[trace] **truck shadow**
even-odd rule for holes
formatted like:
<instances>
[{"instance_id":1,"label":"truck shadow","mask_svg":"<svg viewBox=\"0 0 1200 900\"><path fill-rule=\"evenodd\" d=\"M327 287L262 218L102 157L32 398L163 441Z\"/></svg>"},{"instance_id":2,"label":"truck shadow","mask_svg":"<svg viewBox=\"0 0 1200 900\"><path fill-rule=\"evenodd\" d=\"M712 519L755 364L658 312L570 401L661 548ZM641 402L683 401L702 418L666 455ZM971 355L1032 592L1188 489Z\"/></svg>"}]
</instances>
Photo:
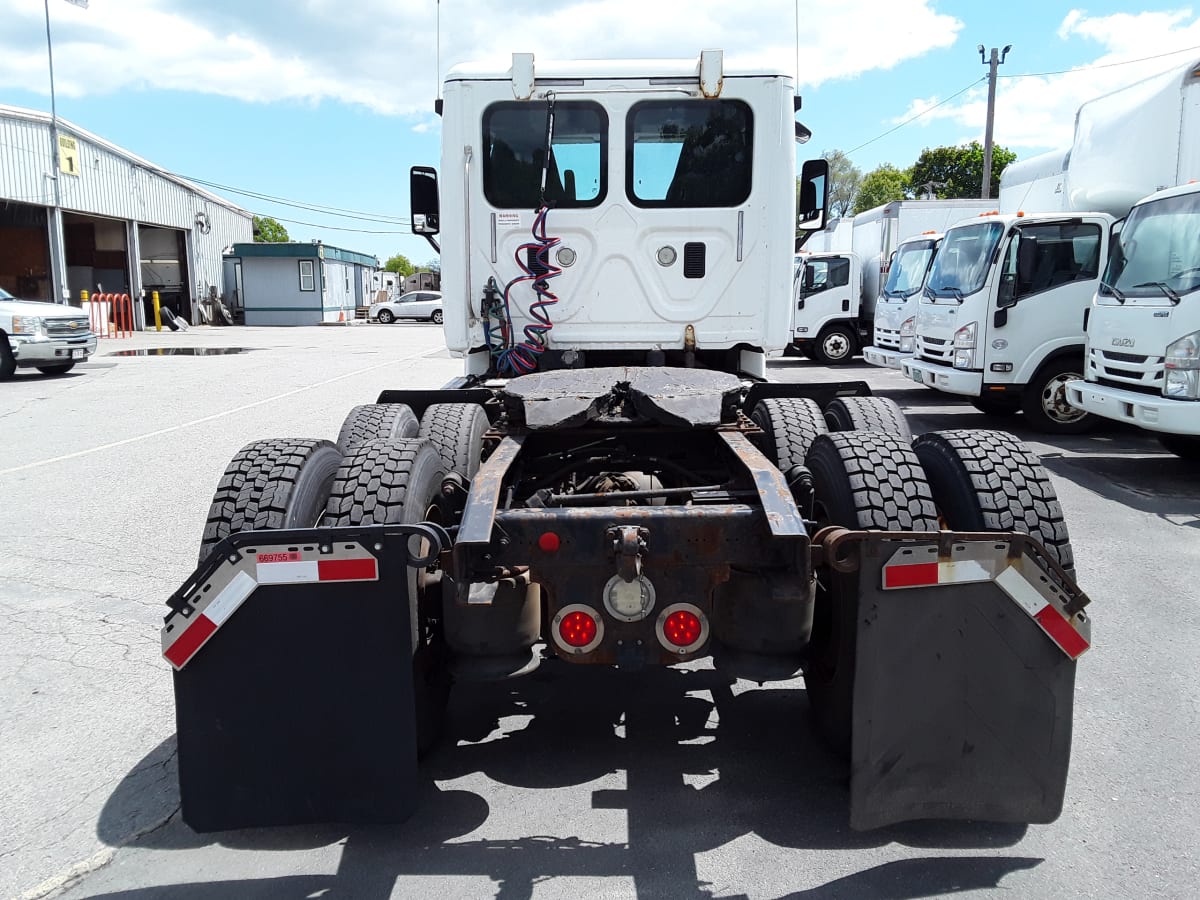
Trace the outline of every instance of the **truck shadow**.
<instances>
[{"instance_id":1,"label":"truck shadow","mask_svg":"<svg viewBox=\"0 0 1200 900\"><path fill-rule=\"evenodd\" d=\"M1026 826L955 822L918 822L862 833L848 828L847 767L816 740L807 723L807 697L798 682L764 688L730 680L709 668L657 669L634 674L548 662L533 676L506 683L462 685L454 689L445 738L423 763L424 797L416 815L403 825L371 828L295 827L197 835L179 820L172 739L158 748L120 784L102 812L97 832L105 843L184 854L212 846L263 852L301 851L344 841L336 874L162 886L119 895L202 898L306 896L390 897L398 878L411 876L488 877L500 898L529 898L538 882L557 877L631 877L639 897L711 896L697 869L697 855L750 835L792 850L865 849L891 845L955 850L1011 847L1025 835ZM878 866L794 896L922 897L994 884L1007 873L1037 865L1041 860L1003 856L962 857L955 853ZM482 839L468 837L492 818L486 798L456 785L481 776L522 792L528 813L513 817L511 807L491 821L522 822L518 834ZM626 810L626 840L590 842L570 833L588 805L594 810ZM157 802L158 827L138 823L129 811L146 805L133 795L144 789L146 772L170 772L170 795ZM623 771L625 788L584 792L568 815L554 808L554 791L587 784ZM488 793L511 797L513 789ZM730 872L733 884L746 873ZM176 868L166 861L157 870Z\"/></svg>"}]
</instances>

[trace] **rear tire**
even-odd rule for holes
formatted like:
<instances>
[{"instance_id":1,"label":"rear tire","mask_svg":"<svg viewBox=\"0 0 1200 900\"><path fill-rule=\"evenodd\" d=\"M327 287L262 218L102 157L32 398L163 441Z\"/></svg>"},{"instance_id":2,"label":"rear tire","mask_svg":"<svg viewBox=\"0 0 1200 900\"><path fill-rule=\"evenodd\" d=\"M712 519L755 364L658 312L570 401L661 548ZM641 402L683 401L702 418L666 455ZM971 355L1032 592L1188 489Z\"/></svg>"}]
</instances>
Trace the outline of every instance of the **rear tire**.
<instances>
[{"instance_id":1,"label":"rear tire","mask_svg":"<svg viewBox=\"0 0 1200 900\"><path fill-rule=\"evenodd\" d=\"M444 317L442 310L438 310L433 312L429 320L435 324L442 325Z\"/></svg>"},{"instance_id":2,"label":"rear tire","mask_svg":"<svg viewBox=\"0 0 1200 900\"><path fill-rule=\"evenodd\" d=\"M199 553L201 564L207 559L215 545L230 534L245 530L305 528L317 525L324 510L332 482L342 458L341 451L328 440L276 439L252 442L237 453L221 478L209 511Z\"/></svg>"},{"instance_id":3,"label":"rear tire","mask_svg":"<svg viewBox=\"0 0 1200 900\"><path fill-rule=\"evenodd\" d=\"M784 473L794 465L803 465L809 449L817 436L828 432L825 420L817 403L809 398L768 398L757 403L751 413L751 420L763 430L763 449L770 460Z\"/></svg>"},{"instance_id":4,"label":"rear tire","mask_svg":"<svg viewBox=\"0 0 1200 900\"><path fill-rule=\"evenodd\" d=\"M949 528L958 531L1013 531L1028 534L1043 544L1051 556L1069 573L1073 573L1073 553L1062 511L1048 474L1036 456L1018 438L1003 432L979 430L958 430L924 433L914 441L914 450L929 480L936 505Z\"/></svg>"},{"instance_id":5,"label":"rear tire","mask_svg":"<svg viewBox=\"0 0 1200 900\"><path fill-rule=\"evenodd\" d=\"M354 526L376 524L413 524L438 517L435 505L445 473L442 459L428 441L419 440L379 440L366 442L349 451L339 467L330 492L324 522L327 526ZM413 650L413 683L418 755L428 753L440 735L450 688L448 661L441 625L441 583L426 570L408 567L408 598L410 614L410 644Z\"/></svg>"},{"instance_id":6,"label":"rear tire","mask_svg":"<svg viewBox=\"0 0 1200 900\"><path fill-rule=\"evenodd\" d=\"M930 488L913 448L891 435L869 432L840 432L817 437L806 460L814 479L818 527L837 525L853 529L879 529L895 531L937 531L938 522ZM852 708L858 610L858 575L828 571L818 581L809 659L805 669L805 682L815 726L832 748L848 756L852 737Z\"/></svg>"},{"instance_id":7,"label":"rear tire","mask_svg":"<svg viewBox=\"0 0 1200 900\"><path fill-rule=\"evenodd\" d=\"M835 399L826 407L825 418L830 430L835 432L858 431L872 431L892 435L910 444L912 438L911 431L903 412L895 402L887 398L877 397L845 397Z\"/></svg>"},{"instance_id":8,"label":"rear tire","mask_svg":"<svg viewBox=\"0 0 1200 900\"><path fill-rule=\"evenodd\" d=\"M339 432L337 443L344 453L348 453L356 447L368 441L377 439L390 440L412 438L418 435L419 422L409 405L399 403L361 404L353 408L346 418Z\"/></svg>"},{"instance_id":9,"label":"rear tire","mask_svg":"<svg viewBox=\"0 0 1200 900\"><path fill-rule=\"evenodd\" d=\"M483 435L489 426L489 420L482 406L472 403L441 403L429 406L421 418L419 437L427 438L438 452L444 462L446 473L455 472L468 479L472 478L478 469L481 461Z\"/></svg>"},{"instance_id":10,"label":"rear tire","mask_svg":"<svg viewBox=\"0 0 1200 900\"><path fill-rule=\"evenodd\" d=\"M41 366L36 367L38 371L47 376L56 376L65 374L74 368L76 362L70 362L64 364Z\"/></svg>"},{"instance_id":11,"label":"rear tire","mask_svg":"<svg viewBox=\"0 0 1200 900\"><path fill-rule=\"evenodd\" d=\"M1066 400L1065 382L1083 378L1083 360L1064 357L1049 362L1039 370L1021 396L1021 408L1031 427L1044 434L1078 434L1088 432L1096 423L1096 417L1084 411L1073 408Z\"/></svg>"},{"instance_id":12,"label":"rear tire","mask_svg":"<svg viewBox=\"0 0 1200 900\"><path fill-rule=\"evenodd\" d=\"M858 341L853 331L845 325L830 325L822 330L813 345L813 358L816 362L826 365L841 365L849 362L858 351Z\"/></svg>"},{"instance_id":13,"label":"rear tire","mask_svg":"<svg viewBox=\"0 0 1200 900\"><path fill-rule=\"evenodd\" d=\"M1160 434L1156 435L1159 442L1165 449L1184 460L1195 461L1200 461L1200 437L1180 435Z\"/></svg>"}]
</instances>

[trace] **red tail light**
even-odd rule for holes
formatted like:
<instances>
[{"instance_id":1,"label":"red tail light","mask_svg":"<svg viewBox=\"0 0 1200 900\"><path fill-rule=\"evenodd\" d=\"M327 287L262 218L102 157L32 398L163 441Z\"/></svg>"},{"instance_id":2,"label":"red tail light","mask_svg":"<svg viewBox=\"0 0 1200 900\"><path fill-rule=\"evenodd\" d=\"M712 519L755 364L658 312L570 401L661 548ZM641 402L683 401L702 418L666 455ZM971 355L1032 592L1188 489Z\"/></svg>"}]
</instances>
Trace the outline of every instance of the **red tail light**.
<instances>
[{"instance_id":1,"label":"red tail light","mask_svg":"<svg viewBox=\"0 0 1200 900\"><path fill-rule=\"evenodd\" d=\"M563 641L571 647L583 647L595 640L598 630L596 619L587 613L580 611L576 611L567 614L559 623L559 633Z\"/></svg>"},{"instance_id":2,"label":"red tail light","mask_svg":"<svg viewBox=\"0 0 1200 900\"><path fill-rule=\"evenodd\" d=\"M686 610L679 610L669 615L664 622L663 627L664 635L669 642L677 647L686 647L696 643L702 633L702 623L699 617L690 611Z\"/></svg>"}]
</instances>

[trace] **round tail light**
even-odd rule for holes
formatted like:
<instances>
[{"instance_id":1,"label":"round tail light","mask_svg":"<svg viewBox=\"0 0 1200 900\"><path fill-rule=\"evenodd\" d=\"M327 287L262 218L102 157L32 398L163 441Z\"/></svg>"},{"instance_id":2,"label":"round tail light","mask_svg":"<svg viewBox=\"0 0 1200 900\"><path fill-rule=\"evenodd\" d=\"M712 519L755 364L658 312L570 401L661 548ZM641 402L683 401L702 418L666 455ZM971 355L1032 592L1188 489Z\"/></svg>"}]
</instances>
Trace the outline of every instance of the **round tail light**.
<instances>
[{"instance_id":1,"label":"round tail light","mask_svg":"<svg viewBox=\"0 0 1200 900\"><path fill-rule=\"evenodd\" d=\"M572 604L562 608L554 618L552 625L552 633L555 643L564 651L571 654L585 653L595 649L602 642L604 633L603 622L595 609L583 604Z\"/></svg>"},{"instance_id":2,"label":"round tail light","mask_svg":"<svg viewBox=\"0 0 1200 900\"><path fill-rule=\"evenodd\" d=\"M709 634L709 623L701 610L692 604L680 603L669 606L660 613L656 623L656 631L660 642L666 649L683 655L697 650L707 641Z\"/></svg>"}]
</instances>

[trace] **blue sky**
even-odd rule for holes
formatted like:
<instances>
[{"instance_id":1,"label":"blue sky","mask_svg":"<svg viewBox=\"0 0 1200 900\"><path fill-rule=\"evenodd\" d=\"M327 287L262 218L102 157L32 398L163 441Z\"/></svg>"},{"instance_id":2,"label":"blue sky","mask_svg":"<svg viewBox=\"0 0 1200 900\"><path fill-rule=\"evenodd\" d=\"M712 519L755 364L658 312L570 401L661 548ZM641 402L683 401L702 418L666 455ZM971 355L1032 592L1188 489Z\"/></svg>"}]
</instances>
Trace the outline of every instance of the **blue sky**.
<instances>
[{"instance_id":1,"label":"blue sky","mask_svg":"<svg viewBox=\"0 0 1200 900\"><path fill-rule=\"evenodd\" d=\"M864 172L886 161L907 167L924 148L982 138L987 91L977 46L1014 46L1000 72L995 139L1024 157L1070 144L1074 111L1087 99L1200 57L1200 15L1186 4L1149 0L1078 5L1028 0L938 2L934 0L751 0L738 4L705 0L563 0L545 9L487 0L257 0L91 0L86 11L62 0L50 0L59 115L178 174L267 196L357 212L358 220L292 207L220 188L212 189L245 208L281 219L295 240L314 239L385 258L398 251L420 264L435 255L424 241L406 234L408 167L438 162L436 22L441 19L441 71L459 61L532 50L539 58L694 57L701 48L721 47L730 66L742 61L796 70L797 12L799 17L801 120L814 131L811 153L842 148ZM44 0L0 0L0 103L49 111ZM916 121L880 136L920 112Z\"/></svg>"}]
</instances>

